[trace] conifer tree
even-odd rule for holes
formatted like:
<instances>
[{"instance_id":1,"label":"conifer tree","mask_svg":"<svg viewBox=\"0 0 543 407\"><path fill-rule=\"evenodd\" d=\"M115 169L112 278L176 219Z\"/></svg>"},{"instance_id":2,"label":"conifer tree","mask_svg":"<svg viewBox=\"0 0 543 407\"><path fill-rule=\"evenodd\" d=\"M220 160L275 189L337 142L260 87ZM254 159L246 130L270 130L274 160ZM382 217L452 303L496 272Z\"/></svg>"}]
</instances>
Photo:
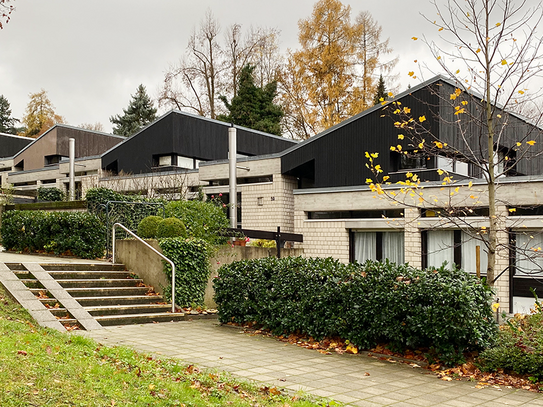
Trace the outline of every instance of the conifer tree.
<instances>
[{"instance_id":1,"label":"conifer tree","mask_svg":"<svg viewBox=\"0 0 543 407\"><path fill-rule=\"evenodd\" d=\"M217 119L272 134L281 135L280 123L283 116L283 112L281 107L273 102L277 94L277 82L273 81L262 88L256 86L254 82L253 72L256 66L246 65L241 70L237 94L229 104L225 96L220 97L230 114L226 115L219 115Z\"/></svg>"},{"instance_id":2,"label":"conifer tree","mask_svg":"<svg viewBox=\"0 0 543 407\"><path fill-rule=\"evenodd\" d=\"M373 101L374 105L376 105L387 99L388 97L384 80L384 79L381 73Z\"/></svg>"},{"instance_id":3,"label":"conifer tree","mask_svg":"<svg viewBox=\"0 0 543 407\"><path fill-rule=\"evenodd\" d=\"M153 102L146 92L146 88L141 83L138 87L135 95L131 95L132 99L129 103L127 109L123 109L123 114L110 117L110 122L114 125L113 130L113 134L130 137L146 125L156 120L157 109L153 107Z\"/></svg>"},{"instance_id":4,"label":"conifer tree","mask_svg":"<svg viewBox=\"0 0 543 407\"><path fill-rule=\"evenodd\" d=\"M10 104L6 98L2 95L0 95L0 133L17 134L17 129L13 126L18 120L12 117L11 116L11 111Z\"/></svg>"}]
</instances>

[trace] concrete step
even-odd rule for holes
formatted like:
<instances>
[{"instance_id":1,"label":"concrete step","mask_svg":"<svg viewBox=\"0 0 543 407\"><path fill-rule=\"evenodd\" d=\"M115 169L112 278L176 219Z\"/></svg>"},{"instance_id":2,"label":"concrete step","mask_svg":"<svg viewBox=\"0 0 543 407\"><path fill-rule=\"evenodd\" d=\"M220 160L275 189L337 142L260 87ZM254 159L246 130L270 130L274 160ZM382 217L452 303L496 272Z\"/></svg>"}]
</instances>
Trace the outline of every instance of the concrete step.
<instances>
[{"instance_id":1,"label":"concrete step","mask_svg":"<svg viewBox=\"0 0 543 407\"><path fill-rule=\"evenodd\" d=\"M124 287L108 288L106 287L92 288L66 288L66 291L73 297L77 299L79 297L90 297L95 296L99 297L116 296L139 296L146 295L149 291L149 287Z\"/></svg>"},{"instance_id":2,"label":"concrete step","mask_svg":"<svg viewBox=\"0 0 543 407\"><path fill-rule=\"evenodd\" d=\"M94 297L78 297L77 300L83 307L107 306L120 305L152 304L165 302L162 296L158 295L129 295L125 296L121 295L120 296Z\"/></svg>"},{"instance_id":3,"label":"concrete step","mask_svg":"<svg viewBox=\"0 0 543 407\"><path fill-rule=\"evenodd\" d=\"M144 304L122 305L99 306L85 307L85 310L95 317L100 316L125 315L130 314L148 314L165 313L171 310L171 305L166 303L162 304Z\"/></svg>"},{"instance_id":4,"label":"concrete step","mask_svg":"<svg viewBox=\"0 0 543 407\"><path fill-rule=\"evenodd\" d=\"M141 279L126 278L124 279L57 279L56 281L64 288L104 288L127 287L145 287Z\"/></svg>"},{"instance_id":5,"label":"concrete step","mask_svg":"<svg viewBox=\"0 0 543 407\"><path fill-rule=\"evenodd\" d=\"M125 265L121 264L108 264L106 263L88 264L79 263L65 264L45 263L40 265L44 270L49 271L126 271Z\"/></svg>"},{"instance_id":6,"label":"concrete step","mask_svg":"<svg viewBox=\"0 0 543 407\"><path fill-rule=\"evenodd\" d=\"M25 278L21 279L20 277L20 279L26 287L31 288L38 288L43 290L44 288L42 284L37 280L32 278Z\"/></svg>"},{"instance_id":7,"label":"concrete step","mask_svg":"<svg viewBox=\"0 0 543 407\"><path fill-rule=\"evenodd\" d=\"M137 324L154 323L186 320L184 313L164 313L142 314L132 314L112 316L96 316L95 319L103 326L125 325L132 324Z\"/></svg>"},{"instance_id":8,"label":"concrete step","mask_svg":"<svg viewBox=\"0 0 543 407\"><path fill-rule=\"evenodd\" d=\"M110 279L128 279L133 278L134 274L128 271L120 271L96 270L80 271L59 270L55 271L47 271L51 276L56 279L103 279L101 278Z\"/></svg>"}]
</instances>

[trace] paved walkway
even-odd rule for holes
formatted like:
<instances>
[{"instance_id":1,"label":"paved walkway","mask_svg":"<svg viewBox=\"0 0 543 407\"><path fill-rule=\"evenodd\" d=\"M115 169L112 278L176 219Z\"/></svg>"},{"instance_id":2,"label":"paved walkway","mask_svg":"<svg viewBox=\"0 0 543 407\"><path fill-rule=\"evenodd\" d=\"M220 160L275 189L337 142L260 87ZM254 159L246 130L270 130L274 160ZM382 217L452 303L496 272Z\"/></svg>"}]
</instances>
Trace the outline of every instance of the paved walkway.
<instances>
[{"instance_id":1,"label":"paved walkway","mask_svg":"<svg viewBox=\"0 0 543 407\"><path fill-rule=\"evenodd\" d=\"M2 246L0 246L0 263L60 263L108 263L107 261L93 260L88 260L76 258L68 257L59 257L47 255L33 254L23 254L11 252L6 252Z\"/></svg>"},{"instance_id":2,"label":"paved walkway","mask_svg":"<svg viewBox=\"0 0 543 407\"><path fill-rule=\"evenodd\" d=\"M187 363L194 363L201 367L216 368L228 371L237 376L292 390L303 390L309 393L334 399L351 406L500 406L543 406L543 395L523 390L503 388L475 388L476 382L458 381L444 382L425 370L398 363L383 362L363 355L325 355L315 351L284 343L271 338L247 334L235 327L219 325L214 319L194 321L105 328L101 330L77 333L110 345L126 345L144 351L181 359Z\"/></svg>"}]
</instances>

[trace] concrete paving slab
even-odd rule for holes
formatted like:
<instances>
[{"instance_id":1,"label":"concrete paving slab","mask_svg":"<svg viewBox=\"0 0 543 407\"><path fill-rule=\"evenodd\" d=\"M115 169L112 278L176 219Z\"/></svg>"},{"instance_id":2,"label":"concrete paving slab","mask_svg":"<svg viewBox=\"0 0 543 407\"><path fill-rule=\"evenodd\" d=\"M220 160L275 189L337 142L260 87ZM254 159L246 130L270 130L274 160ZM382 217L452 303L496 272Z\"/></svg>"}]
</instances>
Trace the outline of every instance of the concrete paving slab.
<instances>
[{"instance_id":1,"label":"concrete paving slab","mask_svg":"<svg viewBox=\"0 0 543 407\"><path fill-rule=\"evenodd\" d=\"M466 381L444 382L426 371L398 363L382 363L363 355L324 355L317 352L281 342L271 338L239 334L240 330L227 326L221 326L217 321L200 320L124 327L108 327L102 330L87 332L82 331L71 333L90 337L102 343L112 345L120 344L134 347L140 350L174 356L186 363L195 363L201 366L229 371L240 377L295 391L301 389L318 396L322 396L345 402L349 406L432 406L445 405L449 406L494 405L526 405L543 406L543 395L522 390L512 390L504 388L500 391L491 388L475 389L475 383Z\"/></svg>"},{"instance_id":2,"label":"concrete paving slab","mask_svg":"<svg viewBox=\"0 0 543 407\"><path fill-rule=\"evenodd\" d=\"M75 258L71 257L58 256L54 256L39 254L26 254L13 252L9 252L5 251L1 245L0 248L0 263L22 263L26 262L47 263L83 263L90 264L99 263L110 264L112 263L104 259L98 259L92 260Z\"/></svg>"}]
</instances>

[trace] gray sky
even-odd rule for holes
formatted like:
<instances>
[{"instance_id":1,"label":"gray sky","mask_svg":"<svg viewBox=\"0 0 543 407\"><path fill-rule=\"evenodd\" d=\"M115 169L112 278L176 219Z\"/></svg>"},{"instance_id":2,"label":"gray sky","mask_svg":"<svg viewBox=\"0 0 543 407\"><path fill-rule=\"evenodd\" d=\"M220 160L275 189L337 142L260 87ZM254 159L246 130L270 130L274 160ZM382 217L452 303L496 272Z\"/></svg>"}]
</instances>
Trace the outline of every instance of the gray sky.
<instances>
[{"instance_id":1,"label":"gray sky","mask_svg":"<svg viewBox=\"0 0 543 407\"><path fill-rule=\"evenodd\" d=\"M298 20L311 14L314 0L277 0L273 1L237 0L201 0L197 1L177 0L95 0L91 1L57 0L14 0L15 10L10 21L0 33L0 91L10 102L13 116L19 119L23 116L30 94L45 89L56 109L56 113L65 117L69 125L100 122L106 131L111 131L109 116L122 113L139 83L145 84L151 97L156 98L164 73L170 64L178 62L185 50L188 38L193 28L198 25L209 7L223 28L238 22L247 30L250 26L273 27L281 31L280 41L283 50L297 48ZM343 4L351 4L353 17L363 10L368 10L383 28L383 38L390 38L390 44L399 60L396 70L400 91L419 82L406 75L410 71L418 71L414 59L421 61L432 58L421 41L413 41L411 37L434 33L436 29L426 22L418 13L435 14L428 0L403 1L399 0L361 1L344 0ZM426 79L433 75L427 72Z\"/></svg>"}]
</instances>

